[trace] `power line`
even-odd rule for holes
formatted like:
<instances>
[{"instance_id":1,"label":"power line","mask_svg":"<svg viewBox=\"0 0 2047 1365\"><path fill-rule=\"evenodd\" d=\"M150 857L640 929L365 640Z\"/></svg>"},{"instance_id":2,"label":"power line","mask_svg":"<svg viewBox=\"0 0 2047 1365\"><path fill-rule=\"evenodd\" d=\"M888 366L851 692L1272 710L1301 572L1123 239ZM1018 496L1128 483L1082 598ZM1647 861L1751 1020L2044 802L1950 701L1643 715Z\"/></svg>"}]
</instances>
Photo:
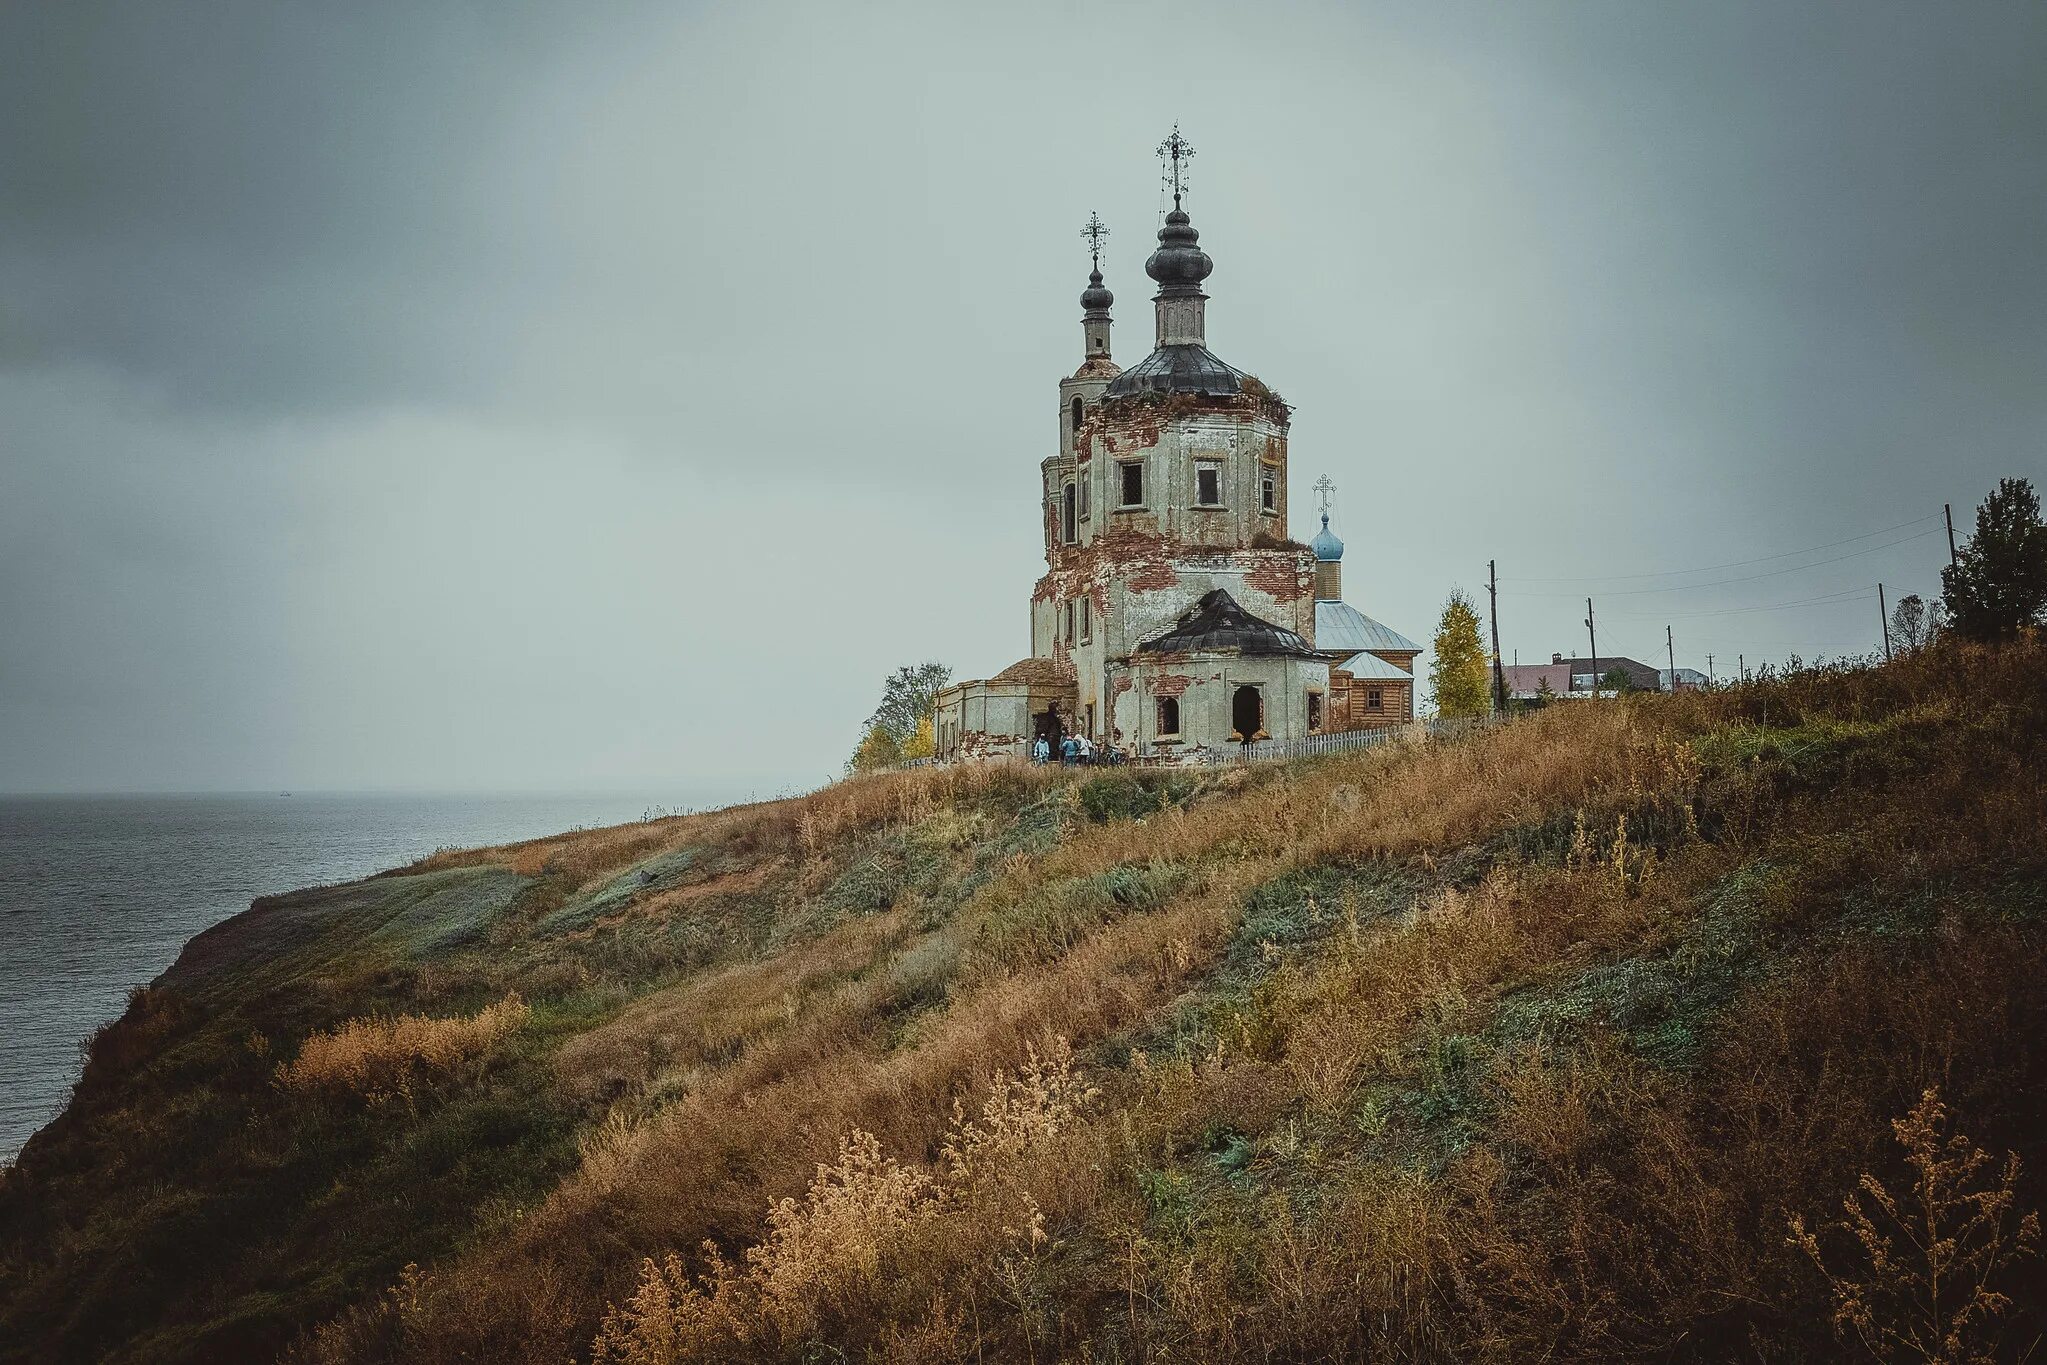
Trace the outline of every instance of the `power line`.
<instances>
[{"instance_id":1,"label":"power line","mask_svg":"<svg viewBox=\"0 0 2047 1365\"><path fill-rule=\"evenodd\" d=\"M1787 602L1686 613L1609 613L1618 619L1641 620L1690 619L1799 608L1817 605L1831 605L1866 596L1870 589L1864 585L1821 596Z\"/></svg>"},{"instance_id":2,"label":"power line","mask_svg":"<svg viewBox=\"0 0 2047 1365\"><path fill-rule=\"evenodd\" d=\"M1941 514L1930 514L1897 525L1830 543L1736 561L1682 570L1646 571L1641 573L1568 577L1537 577L1511 578L1507 582L1546 583L1591 583L1621 581L1709 572L1823 551L1884 535L1936 519Z\"/></svg>"},{"instance_id":3,"label":"power line","mask_svg":"<svg viewBox=\"0 0 2047 1365\"><path fill-rule=\"evenodd\" d=\"M1607 596L1637 595L1683 591L1724 586L1774 577L1820 567L1896 547L1939 532L1941 528L1936 526L1882 545L1872 546L1833 558L1761 573L1701 583L1619 590L1603 594ZM1577 593L1508 593L1509 596L1549 598L1576 598Z\"/></svg>"}]
</instances>

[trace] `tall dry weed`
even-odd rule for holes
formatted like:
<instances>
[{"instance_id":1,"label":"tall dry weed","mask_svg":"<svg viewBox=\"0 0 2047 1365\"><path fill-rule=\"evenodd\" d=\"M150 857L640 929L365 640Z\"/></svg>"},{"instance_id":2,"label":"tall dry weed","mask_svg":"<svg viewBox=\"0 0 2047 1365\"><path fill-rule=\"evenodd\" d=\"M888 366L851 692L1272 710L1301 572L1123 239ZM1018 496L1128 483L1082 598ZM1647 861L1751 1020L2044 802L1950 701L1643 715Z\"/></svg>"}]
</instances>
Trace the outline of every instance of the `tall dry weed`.
<instances>
[{"instance_id":1,"label":"tall dry weed","mask_svg":"<svg viewBox=\"0 0 2047 1365\"><path fill-rule=\"evenodd\" d=\"M2019 1158L2010 1152L1996 1176L1985 1178L1992 1158L1959 1133L1947 1133L1948 1112L1931 1087L1909 1113L1891 1124L1915 1178L1910 1193L1897 1197L1873 1174L1862 1175L1859 1192L1843 1199L1845 1221L1836 1226L1851 1237L1864 1267L1842 1273L1831 1268L1816 1233L1796 1214L1789 1221L1791 1241L1821 1272L1834 1299L1834 1325L1849 1330L1876 1360L1934 1365L1986 1365L1996 1357L2000 1322L2013 1305L1998 1283L2020 1258L2037 1254L2040 1236L2039 1214L2028 1212L2008 1230L2020 1168Z\"/></svg>"},{"instance_id":2,"label":"tall dry weed","mask_svg":"<svg viewBox=\"0 0 2047 1365\"><path fill-rule=\"evenodd\" d=\"M1036 1202L1013 1184L1014 1167L1080 1120L1097 1093L1073 1068L1070 1044L1056 1038L1041 1057L1033 1047L1020 1067L996 1074L987 1100L973 1116L956 1100L941 1169L932 1170L888 1156L875 1135L856 1128L843 1137L835 1162L820 1164L804 1197L778 1199L768 1210L765 1236L736 1265L706 1242L703 1273L692 1276L675 1255L643 1261L639 1284L630 1300L609 1307L592 1351L596 1365L673 1365L721 1357L746 1346L788 1350L811 1340L829 1324L875 1316L913 1239L920 1250L984 1244L990 1231L1034 1249L1046 1237ZM1025 1209L1023 1226L1004 1226L985 1195L999 1188ZM932 1225L948 1220L958 1225L952 1237L932 1237Z\"/></svg>"}]
</instances>

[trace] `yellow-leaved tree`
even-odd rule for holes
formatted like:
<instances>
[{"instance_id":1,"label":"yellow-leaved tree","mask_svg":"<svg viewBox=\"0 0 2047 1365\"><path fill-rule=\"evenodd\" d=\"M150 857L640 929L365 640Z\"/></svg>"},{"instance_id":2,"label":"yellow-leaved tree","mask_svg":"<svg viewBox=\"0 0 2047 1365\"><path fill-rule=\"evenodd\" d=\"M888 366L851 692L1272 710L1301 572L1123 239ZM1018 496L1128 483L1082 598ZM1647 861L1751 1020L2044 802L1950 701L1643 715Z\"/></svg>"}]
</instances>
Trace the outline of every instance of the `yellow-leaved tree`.
<instances>
[{"instance_id":1,"label":"yellow-leaved tree","mask_svg":"<svg viewBox=\"0 0 2047 1365\"><path fill-rule=\"evenodd\" d=\"M1478 617L1471 601L1460 588L1451 590L1433 639L1430 680L1438 715L1447 718L1481 717L1490 710L1487 681L1487 656L1481 641Z\"/></svg>"},{"instance_id":2,"label":"yellow-leaved tree","mask_svg":"<svg viewBox=\"0 0 2047 1365\"><path fill-rule=\"evenodd\" d=\"M901 748L895 736L884 725L876 724L868 728L849 761L850 770L856 772L874 771L895 766L902 758Z\"/></svg>"},{"instance_id":3,"label":"yellow-leaved tree","mask_svg":"<svg viewBox=\"0 0 2047 1365\"><path fill-rule=\"evenodd\" d=\"M847 764L848 771L861 772L891 767L906 759L931 757L935 751L933 714L935 697L951 677L950 667L934 661L900 667L885 680L881 702L867 720L863 736Z\"/></svg>"}]
</instances>

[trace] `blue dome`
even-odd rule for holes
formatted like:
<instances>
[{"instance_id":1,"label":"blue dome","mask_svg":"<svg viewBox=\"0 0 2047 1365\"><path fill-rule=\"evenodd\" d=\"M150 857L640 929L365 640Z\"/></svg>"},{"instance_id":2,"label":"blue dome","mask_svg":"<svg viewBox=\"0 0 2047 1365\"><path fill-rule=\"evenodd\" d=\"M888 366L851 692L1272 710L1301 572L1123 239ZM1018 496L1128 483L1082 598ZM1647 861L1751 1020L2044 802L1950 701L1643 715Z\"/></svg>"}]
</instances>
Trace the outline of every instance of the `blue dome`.
<instances>
[{"instance_id":1,"label":"blue dome","mask_svg":"<svg viewBox=\"0 0 2047 1365\"><path fill-rule=\"evenodd\" d=\"M1344 542L1329 530L1328 515L1325 511L1322 515L1322 530L1310 541L1310 548L1318 561L1327 562L1340 561L1344 552Z\"/></svg>"}]
</instances>

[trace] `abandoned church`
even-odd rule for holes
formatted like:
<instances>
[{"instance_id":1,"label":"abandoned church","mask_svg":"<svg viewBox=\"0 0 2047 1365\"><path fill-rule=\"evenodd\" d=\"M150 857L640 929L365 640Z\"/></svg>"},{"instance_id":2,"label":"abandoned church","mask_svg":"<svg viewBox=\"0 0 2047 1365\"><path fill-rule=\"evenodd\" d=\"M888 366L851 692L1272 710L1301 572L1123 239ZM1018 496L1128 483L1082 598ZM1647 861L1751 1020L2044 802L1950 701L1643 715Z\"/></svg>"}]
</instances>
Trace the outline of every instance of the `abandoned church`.
<instances>
[{"instance_id":1,"label":"abandoned church","mask_svg":"<svg viewBox=\"0 0 2047 1365\"><path fill-rule=\"evenodd\" d=\"M1329 528L1325 481L1321 530L1307 546L1289 536L1289 408L1273 390L1207 349L1204 287L1214 265L1182 205L1184 160L1192 153L1176 131L1159 150L1169 162L1173 202L1144 271L1155 283L1155 346L1143 360L1125 371L1111 359L1111 294L1100 270L1103 230L1097 218L1087 228L1095 268L1082 295L1082 359L1058 389L1058 449L1042 463L1041 507L1047 568L1031 596L1031 655L987 679L956 683L937 694L934 717L935 756L942 761L1025 756L1035 739L1078 733L1102 748L1150 761L1204 761L1252 743L1403 724L1414 719L1414 643L1341 600L1343 543Z\"/></svg>"}]
</instances>

